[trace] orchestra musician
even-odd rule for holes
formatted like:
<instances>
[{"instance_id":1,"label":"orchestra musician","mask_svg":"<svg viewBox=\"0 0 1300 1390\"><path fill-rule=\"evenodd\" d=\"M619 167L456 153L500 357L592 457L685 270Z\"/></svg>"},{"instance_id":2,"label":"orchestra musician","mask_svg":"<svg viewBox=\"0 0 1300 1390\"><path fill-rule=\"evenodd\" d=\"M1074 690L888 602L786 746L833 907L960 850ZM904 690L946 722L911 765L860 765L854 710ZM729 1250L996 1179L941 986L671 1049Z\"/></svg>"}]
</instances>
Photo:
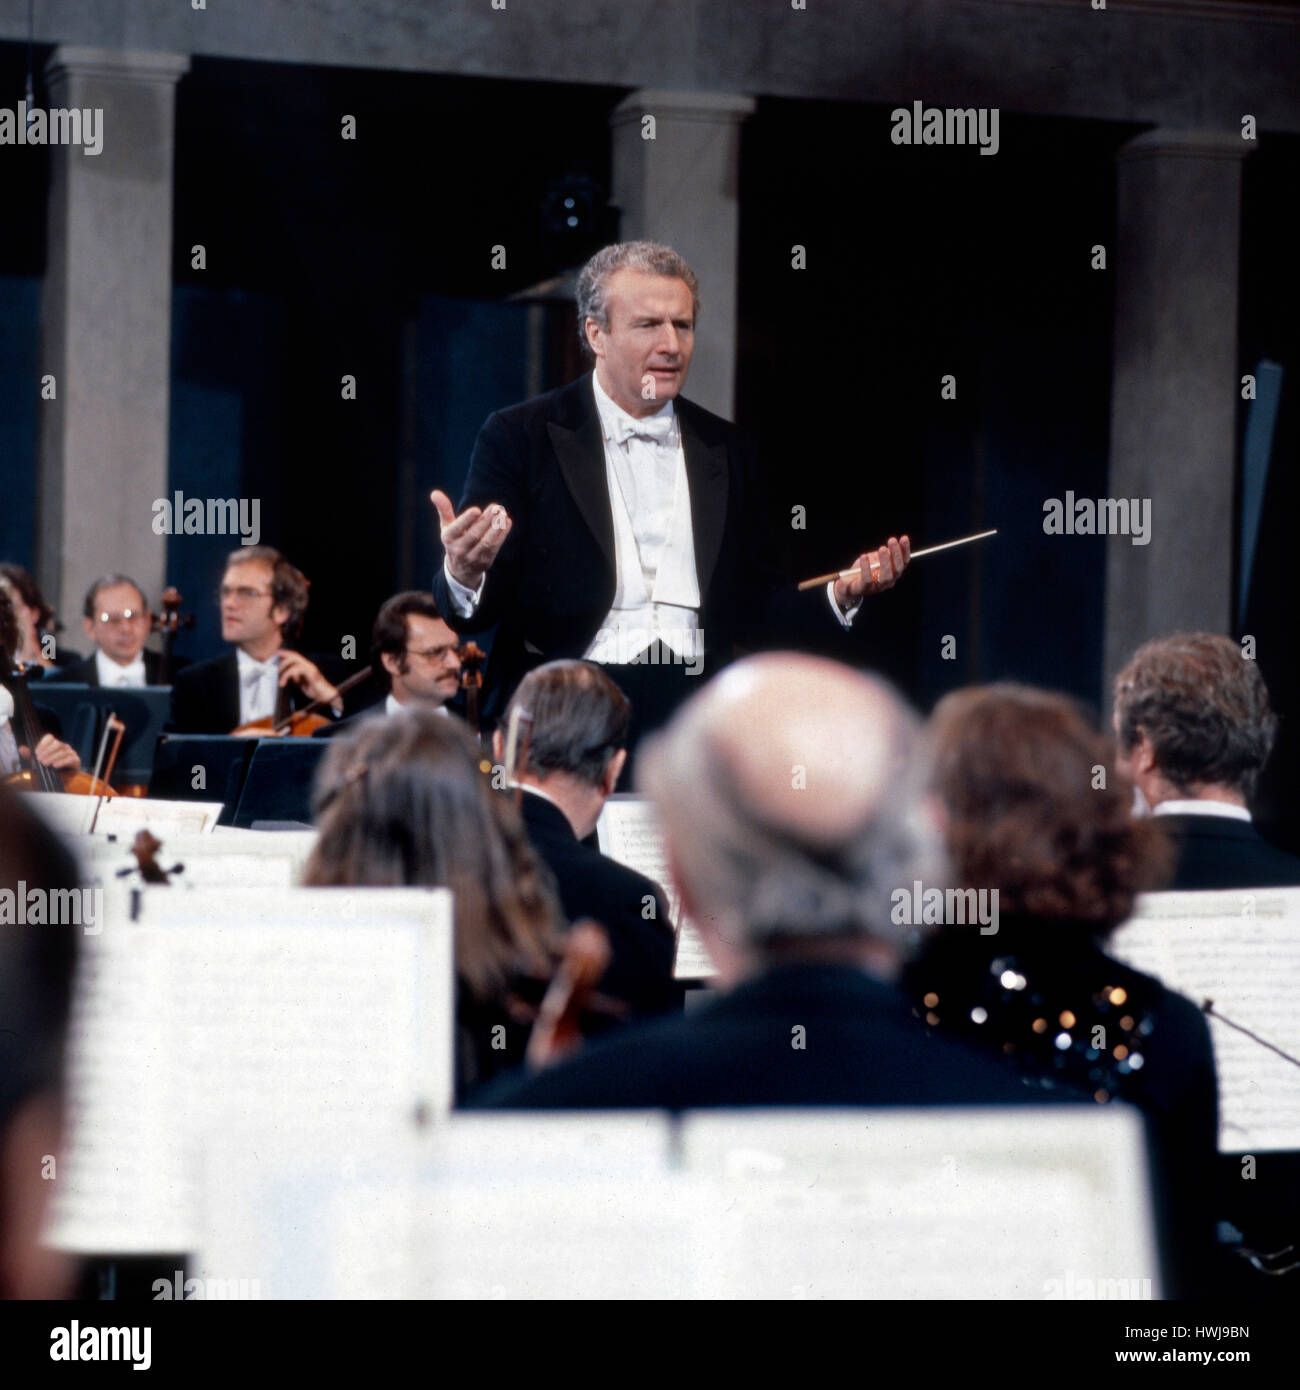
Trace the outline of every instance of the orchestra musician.
<instances>
[{"instance_id":1,"label":"orchestra musician","mask_svg":"<svg viewBox=\"0 0 1300 1390\"><path fill-rule=\"evenodd\" d=\"M14 724L15 701L7 683L11 669L21 666L19 655L23 642L20 594L5 576L0 573L0 778L6 778L22 770L24 759L31 751L21 740ZM34 755L41 764L62 771L76 772L80 767L80 759L75 749L61 740L58 719L50 712L36 707L35 713L43 728L37 740Z\"/></svg>"},{"instance_id":2,"label":"orchestra musician","mask_svg":"<svg viewBox=\"0 0 1300 1390\"><path fill-rule=\"evenodd\" d=\"M526 710L530 722L514 767L506 771L523 793L519 807L529 838L554 874L564 912L571 923L590 917L606 928L612 955L598 986L601 992L627 1002L633 1015L649 1015L680 1007L683 993L672 977L675 934L662 886L584 843L593 832L608 797L613 794L625 763L631 706L601 666L578 661L558 661L539 666L522 680L507 711ZM505 740L500 728L493 734L493 752L498 765L506 758Z\"/></svg>"},{"instance_id":3,"label":"orchestra musician","mask_svg":"<svg viewBox=\"0 0 1300 1390\"><path fill-rule=\"evenodd\" d=\"M447 713L447 701L455 697L460 687L461 665L458 636L443 619L432 593L410 590L392 596L380 607L372 631L370 664L374 678L388 690L382 703L326 725L316 731L314 737L332 738L350 729L362 719L416 705Z\"/></svg>"},{"instance_id":4,"label":"orchestra musician","mask_svg":"<svg viewBox=\"0 0 1300 1390\"><path fill-rule=\"evenodd\" d=\"M29 679L38 678L57 668L74 664L81 659L78 652L63 649L55 640L55 631L59 627L53 607L47 601L30 573L21 566L11 562L0 563L0 576L8 581L17 595L20 642L18 658L23 664Z\"/></svg>"},{"instance_id":5,"label":"orchestra musician","mask_svg":"<svg viewBox=\"0 0 1300 1390\"><path fill-rule=\"evenodd\" d=\"M1009 1068L956 1040L924 1035L895 980L912 931L891 912L891 886L942 880L942 845L922 786L918 723L883 683L831 661L788 652L746 658L703 687L646 746L641 773L663 826L666 854L680 899L718 971L718 995L682 1016L633 1026L532 1077L505 1077L473 1103L511 1109L695 1108L792 1105L1023 1104L1036 1098ZM792 766L803 768L807 780L791 778Z\"/></svg>"},{"instance_id":6,"label":"orchestra musician","mask_svg":"<svg viewBox=\"0 0 1300 1390\"><path fill-rule=\"evenodd\" d=\"M584 658L606 665L636 712L632 740L661 723L692 688L689 675L707 674L729 661L742 634L760 640L779 622L780 586L755 500L752 451L731 424L681 396L691 361L699 299L696 276L676 251L648 241L609 245L589 260L578 278L578 330L595 369L570 385L491 415L479 433L458 512L441 490L433 493L445 558L432 588L449 625L465 633L499 624L485 680L485 715L495 718L527 669L553 658ZM911 548L905 535L854 561L860 573L830 580L821 596L788 601L819 605L821 614L792 608L786 617L851 627L865 596L891 588L908 563Z\"/></svg>"},{"instance_id":7,"label":"orchestra musician","mask_svg":"<svg viewBox=\"0 0 1300 1390\"><path fill-rule=\"evenodd\" d=\"M78 663L62 668L51 680L80 683L103 688L124 688L163 684L161 673L162 657L144 647L152 629L152 616L142 589L130 577L120 574L108 574L96 580L87 592L83 607L83 628L94 649L93 654ZM188 664L185 658L173 657L173 668Z\"/></svg>"},{"instance_id":8,"label":"orchestra musician","mask_svg":"<svg viewBox=\"0 0 1300 1390\"><path fill-rule=\"evenodd\" d=\"M227 734L240 726L273 716L281 698L294 710L317 700L326 701L334 718L343 714L343 700L337 688L323 673L319 662L331 664L329 658L314 660L289 648L287 642L297 635L308 606L308 579L277 550L268 546L250 546L230 552L219 590L222 636L232 649L220 656L190 666L176 674L173 684L169 727L173 732Z\"/></svg>"},{"instance_id":9,"label":"orchestra musician","mask_svg":"<svg viewBox=\"0 0 1300 1390\"><path fill-rule=\"evenodd\" d=\"M533 1020L559 958L560 913L547 872L529 842L515 810L481 772L482 753L461 720L436 717L427 704L417 703L386 717L358 721L349 734L332 741L316 783L312 813L320 835L303 872L304 886L392 887L397 886L448 887L453 893L456 978L456 1090L460 1099L502 1070L522 1062Z\"/></svg>"},{"instance_id":10,"label":"orchestra musician","mask_svg":"<svg viewBox=\"0 0 1300 1390\"><path fill-rule=\"evenodd\" d=\"M55 1182L49 1181L48 1155L60 1152L65 1133L64 1062L80 930L56 913L40 928L20 925L11 914L0 915L0 1299L53 1299L72 1293L76 1269L70 1258L43 1239ZM38 890L48 895L73 896L78 886L77 868L67 847L17 795L0 786L0 891L10 898ZM8 600L0 602L0 613L7 612Z\"/></svg>"}]
</instances>

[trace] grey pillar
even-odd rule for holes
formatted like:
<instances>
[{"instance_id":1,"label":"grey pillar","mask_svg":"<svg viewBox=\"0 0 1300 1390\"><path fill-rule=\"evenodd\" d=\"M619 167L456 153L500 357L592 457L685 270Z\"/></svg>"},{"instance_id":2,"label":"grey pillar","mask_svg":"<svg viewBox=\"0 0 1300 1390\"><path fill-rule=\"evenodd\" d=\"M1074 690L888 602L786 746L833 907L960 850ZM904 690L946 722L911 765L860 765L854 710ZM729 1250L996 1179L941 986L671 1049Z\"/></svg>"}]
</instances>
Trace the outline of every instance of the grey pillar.
<instances>
[{"instance_id":1,"label":"grey pillar","mask_svg":"<svg viewBox=\"0 0 1300 1390\"><path fill-rule=\"evenodd\" d=\"M1151 499L1150 544L1140 547L1117 535L1107 541L1105 675L1103 705L1108 704L1113 677L1137 644L1181 628L1231 632L1236 409L1240 395L1237 334L1239 247L1242 160L1254 146L1237 136L1156 129L1128 142L1118 156L1116 299L1110 446L1109 496Z\"/></svg>"},{"instance_id":2,"label":"grey pillar","mask_svg":"<svg viewBox=\"0 0 1300 1390\"><path fill-rule=\"evenodd\" d=\"M735 377L740 123L756 109L753 99L722 94L639 90L621 101L611 116L614 203L622 209L621 239L649 239L670 244L685 257L700 281L701 306L693 361L684 394L727 419L733 415ZM644 138L646 116L654 116L654 139Z\"/></svg>"},{"instance_id":3,"label":"grey pillar","mask_svg":"<svg viewBox=\"0 0 1300 1390\"><path fill-rule=\"evenodd\" d=\"M41 330L41 373L54 375L57 397L40 403L37 569L40 583L63 617L75 646L83 591L98 574L111 569L132 574L156 603L165 578L166 538L154 534L152 503L168 494L168 442L175 86L189 58L167 54L64 47L57 48L45 70L47 106L102 110L102 151L96 156L72 146L52 146Z\"/></svg>"}]
</instances>

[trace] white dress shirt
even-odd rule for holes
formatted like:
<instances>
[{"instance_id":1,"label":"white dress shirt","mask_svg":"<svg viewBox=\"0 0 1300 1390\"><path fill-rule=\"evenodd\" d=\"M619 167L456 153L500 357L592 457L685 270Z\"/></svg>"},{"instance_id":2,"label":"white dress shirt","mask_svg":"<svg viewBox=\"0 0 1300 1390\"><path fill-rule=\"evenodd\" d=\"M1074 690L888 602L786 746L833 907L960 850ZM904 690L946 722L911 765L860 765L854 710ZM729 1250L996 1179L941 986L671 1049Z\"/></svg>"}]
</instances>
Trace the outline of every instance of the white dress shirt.
<instances>
[{"instance_id":1,"label":"white dress shirt","mask_svg":"<svg viewBox=\"0 0 1300 1390\"><path fill-rule=\"evenodd\" d=\"M630 664L657 639L686 663L701 658L706 638L699 625L700 593L696 568L690 494L679 422L671 399L649 417L633 417L610 398L592 372L592 388L603 435L607 484L614 530L616 587L613 605L583 657L602 664ZM474 590L454 579L444 561L444 573L456 612L470 618L482 597L486 574ZM844 627L850 627L861 603L843 613L833 599L834 580L826 587L831 609Z\"/></svg>"},{"instance_id":2,"label":"white dress shirt","mask_svg":"<svg viewBox=\"0 0 1300 1390\"><path fill-rule=\"evenodd\" d=\"M278 652L263 662L258 662L238 647L236 651L238 665L240 692L240 725L274 715L278 691L279 669L279 656Z\"/></svg>"},{"instance_id":3,"label":"white dress shirt","mask_svg":"<svg viewBox=\"0 0 1300 1390\"><path fill-rule=\"evenodd\" d=\"M106 688L137 687L145 686L147 681L143 652L129 665L121 665L105 654L102 649L96 649L95 662L99 686Z\"/></svg>"},{"instance_id":4,"label":"white dress shirt","mask_svg":"<svg viewBox=\"0 0 1300 1390\"><path fill-rule=\"evenodd\" d=\"M1247 808L1228 802L1200 799L1172 799L1158 803L1153 812L1154 816L1171 815L1190 815L1226 817L1248 822L1252 822L1252 815Z\"/></svg>"},{"instance_id":5,"label":"white dress shirt","mask_svg":"<svg viewBox=\"0 0 1300 1390\"><path fill-rule=\"evenodd\" d=\"M390 715L400 712L408 707L397 700L391 691L386 695L384 710L384 715ZM449 716L450 712L445 705L441 704L435 707L435 713Z\"/></svg>"}]
</instances>

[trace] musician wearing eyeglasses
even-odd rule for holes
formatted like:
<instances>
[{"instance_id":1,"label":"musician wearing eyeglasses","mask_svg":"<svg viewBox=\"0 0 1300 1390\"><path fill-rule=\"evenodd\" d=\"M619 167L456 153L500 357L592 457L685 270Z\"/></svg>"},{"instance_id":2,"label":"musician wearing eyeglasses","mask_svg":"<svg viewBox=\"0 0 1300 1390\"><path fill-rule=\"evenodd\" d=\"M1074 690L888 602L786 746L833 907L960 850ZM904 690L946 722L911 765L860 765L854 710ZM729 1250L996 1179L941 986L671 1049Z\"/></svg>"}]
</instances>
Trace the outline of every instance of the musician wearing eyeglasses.
<instances>
[{"instance_id":1,"label":"musician wearing eyeglasses","mask_svg":"<svg viewBox=\"0 0 1300 1390\"><path fill-rule=\"evenodd\" d=\"M49 678L54 681L79 683L101 688L123 688L162 684L160 655L146 649L145 645L152 629L152 617L144 591L129 576L110 573L95 581L87 592L83 607L83 628L94 649L92 655ZM187 664L184 658L174 657L174 667Z\"/></svg>"},{"instance_id":2,"label":"musician wearing eyeglasses","mask_svg":"<svg viewBox=\"0 0 1300 1390\"><path fill-rule=\"evenodd\" d=\"M308 605L309 581L277 550L268 546L242 547L229 555L218 592L222 637L232 648L221 656L189 666L174 678L169 726L174 732L226 734L256 721L270 719L284 708L291 711L320 700L335 718L343 713L343 699L336 685L322 672L322 664L334 665L330 658L310 658L287 645L299 633Z\"/></svg>"},{"instance_id":3,"label":"musician wearing eyeglasses","mask_svg":"<svg viewBox=\"0 0 1300 1390\"><path fill-rule=\"evenodd\" d=\"M460 686L461 664L458 636L443 619L433 594L422 591L405 591L388 598L378 612L372 632L371 665L374 679L387 690L382 703L317 730L315 737L332 737L352 727L357 720L382 713L388 714L416 705L447 714L447 703L457 695Z\"/></svg>"}]
</instances>

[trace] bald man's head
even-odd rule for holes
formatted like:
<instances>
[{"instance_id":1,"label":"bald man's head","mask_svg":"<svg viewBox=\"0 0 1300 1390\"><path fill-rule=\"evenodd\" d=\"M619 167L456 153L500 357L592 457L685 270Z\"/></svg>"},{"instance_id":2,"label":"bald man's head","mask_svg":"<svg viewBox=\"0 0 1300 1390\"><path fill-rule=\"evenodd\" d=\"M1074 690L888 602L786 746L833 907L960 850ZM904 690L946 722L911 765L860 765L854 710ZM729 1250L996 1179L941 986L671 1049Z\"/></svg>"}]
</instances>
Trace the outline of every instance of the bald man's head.
<instances>
[{"instance_id":1,"label":"bald man's head","mask_svg":"<svg viewBox=\"0 0 1300 1390\"><path fill-rule=\"evenodd\" d=\"M770 654L738 662L700 692L643 755L643 783L657 802L681 884L695 906L728 940L759 950L769 943L856 937L899 944L899 931L890 921L891 892L920 878L933 882L943 877L937 834L923 808L921 770L917 765L919 723L897 695L882 682L828 660L795 654Z\"/></svg>"}]
</instances>

